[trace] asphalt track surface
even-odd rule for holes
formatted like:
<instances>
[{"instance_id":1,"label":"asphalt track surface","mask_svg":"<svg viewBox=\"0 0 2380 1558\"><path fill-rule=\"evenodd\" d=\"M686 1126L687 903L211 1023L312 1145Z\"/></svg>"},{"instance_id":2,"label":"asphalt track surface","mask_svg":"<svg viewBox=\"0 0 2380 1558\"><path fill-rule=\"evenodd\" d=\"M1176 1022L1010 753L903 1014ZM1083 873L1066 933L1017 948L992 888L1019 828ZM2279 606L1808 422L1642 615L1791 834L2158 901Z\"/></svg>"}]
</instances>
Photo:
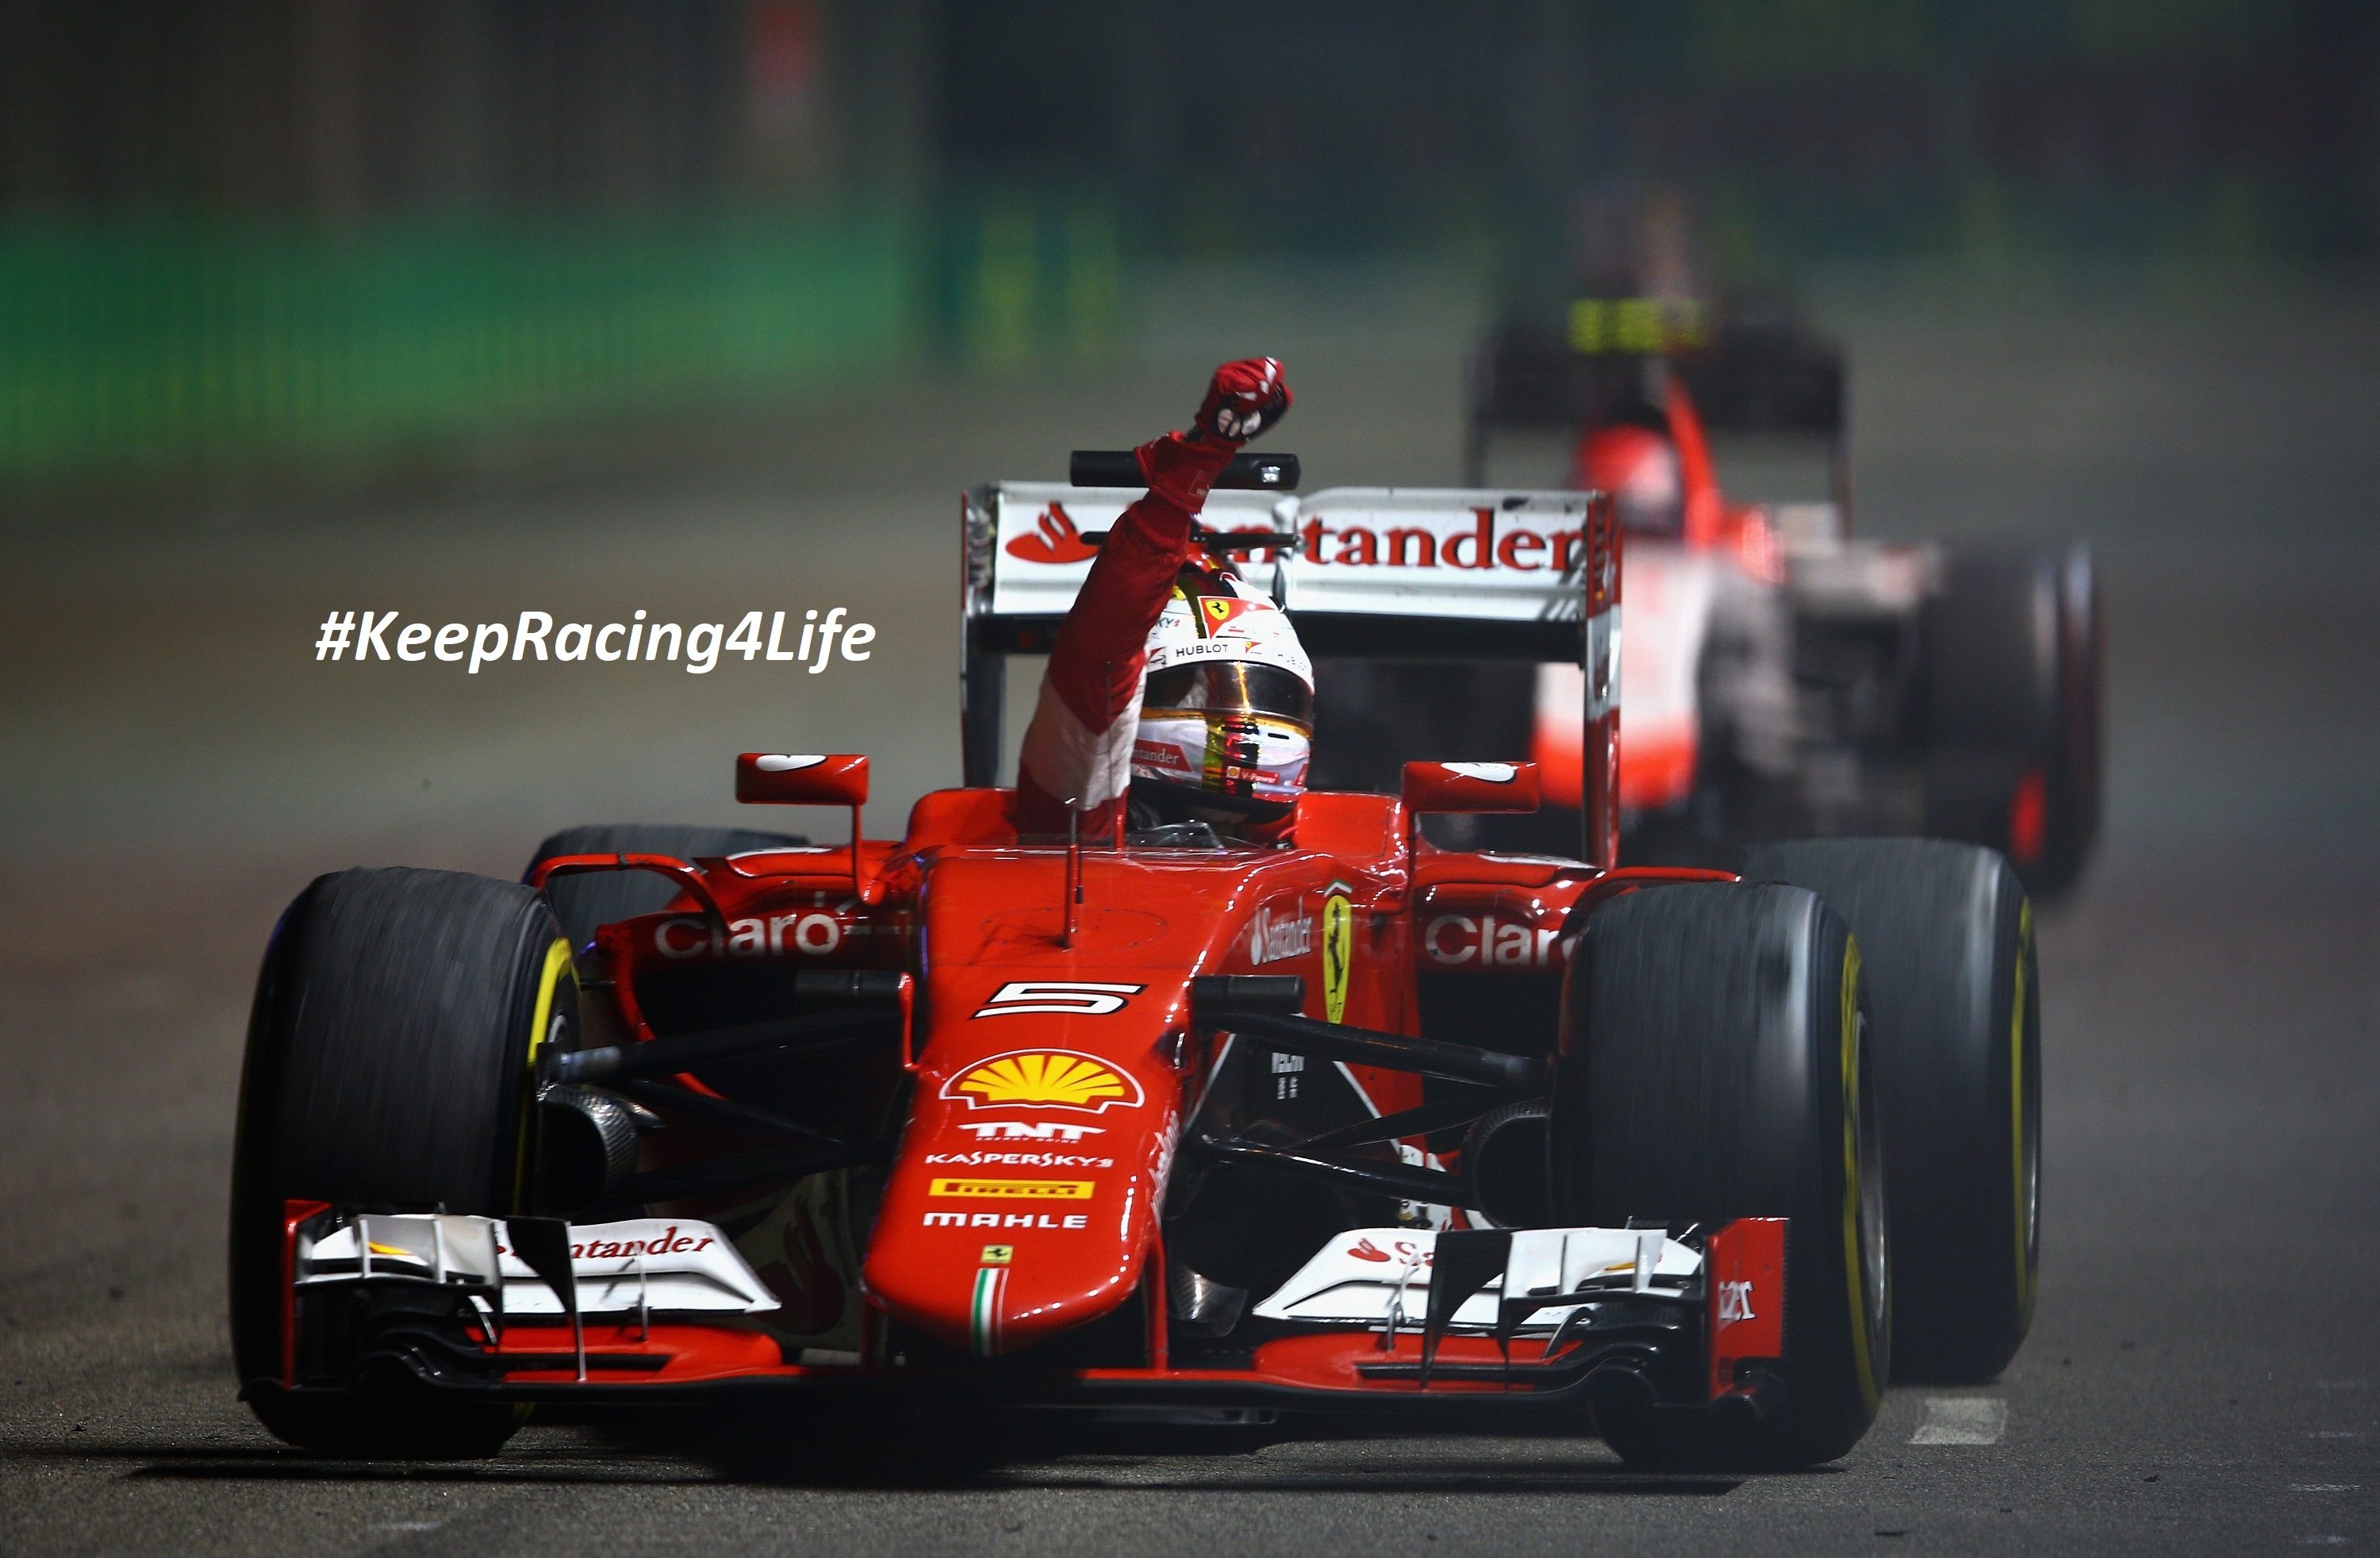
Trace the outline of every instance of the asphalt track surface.
<instances>
[{"instance_id":1,"label":"asphalt track surface","mask_svg":"<svg viewBox=\"0 0 2380 1558\"><path fill-rule=\"evenodd\" d=\"M1178 329L1142 369L1047 385L932 383L867 391L842 408L700 427L625 454L603 441L548 481L480 476L363 499L248 502L18 529L0 681L0 1552L2232 1552L2380 1544L2380 310L2352 299L1937 307L1910 298L1831 299L1857 350L1864 522L1887 533L2089 535L2099 547L2113 608L2112 790L2105 846L2083 892L2042 919L2046 1047L2045 1265L2034 1333L2003 1381L1980 1391L1896 1390L1872 1435L1835 1467L1747 1479L1632 1475L1590 1439L1410 1435L1210 1437L1112 1430L985 1446L738 1430L708 1444L539 1423L492 1463L341 1465L276 1446L233 1399L220 1273L226 1166L248 983L273 916L316 870L401 861L510 873L551 826L603 817L727 819L728 757L751 746L872 750L892 808L955 769L950 530L961 482L1053 471L1068 444L1123 442L1191 403L1198 359L1268 345L1289 358L1302 396L1290 438L1318 480L1444 481L1454 462L1456 321L1350 347L1290 307L1216 343ZM841 603L881 630L876 658L813 677L783 668L433 667L315 663L310 645L326 610L370 605L433 622L634 610L687 621Z\"/></svg>"}]
</instances>

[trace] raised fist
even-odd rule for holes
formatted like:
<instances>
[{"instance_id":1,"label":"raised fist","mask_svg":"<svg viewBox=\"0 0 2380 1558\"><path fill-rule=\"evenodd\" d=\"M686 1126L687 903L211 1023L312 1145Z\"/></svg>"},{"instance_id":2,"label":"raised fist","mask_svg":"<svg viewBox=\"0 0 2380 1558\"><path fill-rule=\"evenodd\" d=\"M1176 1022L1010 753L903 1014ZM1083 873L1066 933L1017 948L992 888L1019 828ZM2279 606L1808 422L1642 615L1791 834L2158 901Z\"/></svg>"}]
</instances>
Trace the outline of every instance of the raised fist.
<instances>
[{"instance_id":1,"label":"raised fist","mask_svg":"<svg viewBox=\"0 0 2380 1558\"><path fill-rule=\"evenodd\" d=\"M1229 362L1217 369L1196 418L1196 427L1206 435L1236 444L1254 438L1279 421L1293 400L1286 383L1282 366L1276 359L1265 358Z\"/></svg>"}]
</instances>

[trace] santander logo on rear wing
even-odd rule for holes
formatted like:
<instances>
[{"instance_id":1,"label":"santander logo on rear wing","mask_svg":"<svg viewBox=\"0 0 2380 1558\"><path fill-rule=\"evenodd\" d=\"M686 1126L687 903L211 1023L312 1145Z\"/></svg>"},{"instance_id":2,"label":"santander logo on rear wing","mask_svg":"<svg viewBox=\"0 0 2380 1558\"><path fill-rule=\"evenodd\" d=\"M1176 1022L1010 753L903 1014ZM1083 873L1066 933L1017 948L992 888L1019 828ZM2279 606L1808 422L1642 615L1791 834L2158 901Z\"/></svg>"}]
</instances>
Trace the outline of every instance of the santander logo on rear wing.
<instances>
[{"instance_id":1,"label":"santander logo on rear wing","mask_svg":"<svg viewBox=\"0 0 2380 1558\"><path fill-rule=\"evenodd\" d=\"M1293 615L1391 616L1483 622L1580 622L1585 617L1594 499L1582 493L1337 487L1303 497L1224 490L1211 493L1200 523L1218 532L1294 534L1298 543L1273 555L1256 554L1243 564L1243 573L1260 588L1270 585ZM1092 538L1111 527L1137 491L1018 481L984 490L971 505L970 616L1062 616L1098 553Z\"/></svg>"}]
</instances>

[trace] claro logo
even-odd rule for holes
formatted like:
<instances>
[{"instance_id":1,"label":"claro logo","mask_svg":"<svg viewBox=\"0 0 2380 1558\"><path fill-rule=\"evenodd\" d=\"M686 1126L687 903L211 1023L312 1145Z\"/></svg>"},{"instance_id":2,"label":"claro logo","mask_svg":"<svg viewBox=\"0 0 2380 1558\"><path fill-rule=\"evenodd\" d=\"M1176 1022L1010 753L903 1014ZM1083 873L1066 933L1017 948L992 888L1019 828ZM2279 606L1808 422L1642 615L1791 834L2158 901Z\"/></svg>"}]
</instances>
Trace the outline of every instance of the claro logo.
<instances>
[{"instance_id":1,"label":"claro logo","mask_svg":"<svg viewBox=\"0 0 2380 1558\"><path fill-rule=\"evenodd\" d=\"M1449 914L1429 920L1423 932L1424 952L1433 965L1442 968L1486 967L1543 968L1557 966L1567 955L1567 945L1559 942L1560 927L1538 927L1486 917Z\"/></svg>"},{"instance_id":2,"label":"claro logo","mask_svg":"<svg viewBox=\"0 0 2380 1558\"><path fill-rule=\"evenodd\" d=\"M724 930L697 917L674 918L659 922L653 932L654 948L664 957L682 960L706 955L740 957L795 955L816 956L831 955L841 947L847 931L834 914L814 910L728 921Z\"/></svg>"}]
</instances>

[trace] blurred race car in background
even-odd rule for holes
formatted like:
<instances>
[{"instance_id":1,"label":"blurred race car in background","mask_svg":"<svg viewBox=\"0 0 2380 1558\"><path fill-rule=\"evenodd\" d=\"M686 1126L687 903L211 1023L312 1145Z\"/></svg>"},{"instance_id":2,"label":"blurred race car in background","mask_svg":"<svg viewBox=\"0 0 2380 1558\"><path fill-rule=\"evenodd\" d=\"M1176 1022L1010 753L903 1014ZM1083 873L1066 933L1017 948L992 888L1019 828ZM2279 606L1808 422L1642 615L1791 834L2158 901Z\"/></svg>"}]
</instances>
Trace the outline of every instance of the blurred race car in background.
<instances>
[{"instance_id":1,"label":"blurred race car in background","mask_svg":"<svg viewBox=\"0 0 2380 1558\"><path fill-rule=\"evenodd\" d=\"M1899 545L1853 537L1845 368L1841 351L1789 315L1657 298L1579 298L1560 317L1511 317L1489 333L1475 360L1468 402L1468 480L1476 485L1514 435L1552 434L1566 443L1566 485L1610 484L1611 456L1658 456L1676 499L1652 514L1626 501L1624 701L1629 724L1619 782L1631 859L1726 866L1755 840L1818 834L1919 834L1985 844L2009 855L2036 894L2069 888L2080 875L2100 822L2103 626L2093 561L2084 545ZM1572 848L1579 783L1576 669L1406 663L1324 677L1318 777L1335 785L1386 787L1404 758L1423 751L1533 757L1543 766L1549 811L1535 819L1473 831L1472 841L1538 848ZM1761 505L1735 502L1719 488L1711 446L1715 437L1815 453L1824 462L1826 496Z\"/></svg>"}]
</instances>

